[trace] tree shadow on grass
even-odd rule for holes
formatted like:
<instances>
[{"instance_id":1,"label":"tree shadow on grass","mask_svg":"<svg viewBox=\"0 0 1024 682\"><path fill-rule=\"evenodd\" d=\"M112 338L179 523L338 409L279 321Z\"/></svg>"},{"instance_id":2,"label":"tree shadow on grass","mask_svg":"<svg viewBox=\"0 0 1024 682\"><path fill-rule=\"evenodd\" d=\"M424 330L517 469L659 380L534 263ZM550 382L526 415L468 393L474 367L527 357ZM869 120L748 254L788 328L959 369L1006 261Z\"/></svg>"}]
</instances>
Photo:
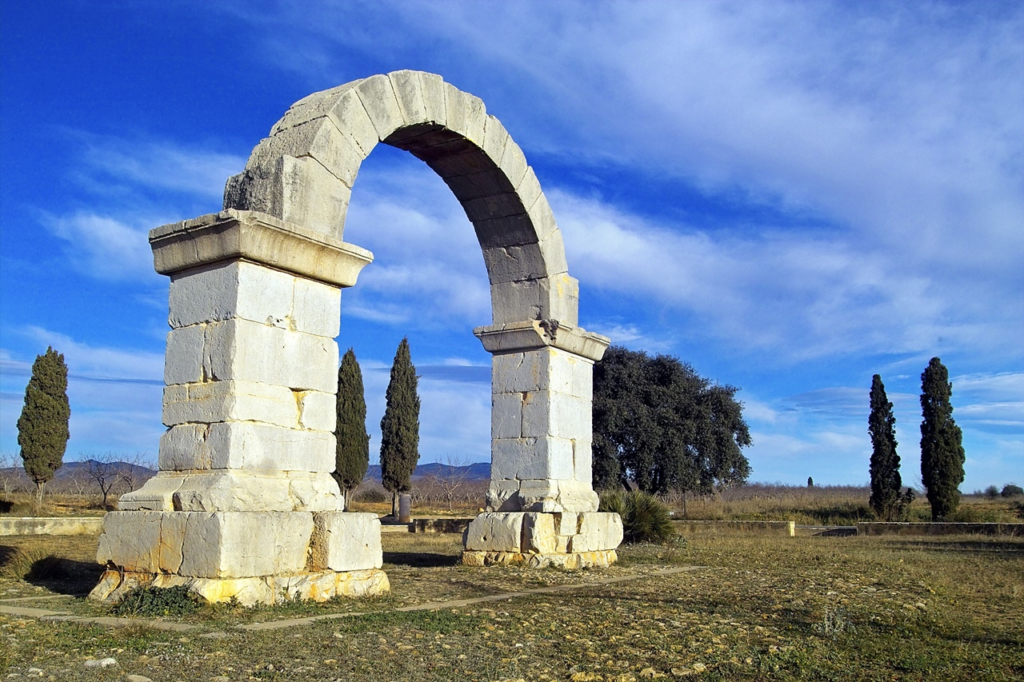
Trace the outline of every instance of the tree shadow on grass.
<instances>
[{"instance_id":1,"label":"tree shadow on grass","mask_svg":"<svg viewBox=\"0 0 1024 682\"><path fill-rule=\"evenodd\" d=\"M104 567L96 563L80 561L53 556L48 556L34 561L24 579L31 584L41 587L58 594L77 596L85 595L95 587L104 571Z\"/></svg>"},{"instance_id":2,"label":"tree shadow on grass","mask_svg":"<svg viewBox=\"0 0 1024 682\"><path fill-rule=\"evenodd\" d=\"M895 549L948 553L1003 554L1024 555L1024 542L1002 541L977 541L963 540L944 542L904 540L892 542L890 546Z\"/></svg>"},{"instance_id":3,"label":"tree shadow on grass","mask_svg":"<svg viewBox=\"0 0 1024 682\"><path fill-rule=\"evenodd\" d=\"M388 564L398 565L419 568L425 568L448 567L458 565L462 557L454 555L435 553L407 552L383 552L383 561Z\"/></svg>"}]
</instances>

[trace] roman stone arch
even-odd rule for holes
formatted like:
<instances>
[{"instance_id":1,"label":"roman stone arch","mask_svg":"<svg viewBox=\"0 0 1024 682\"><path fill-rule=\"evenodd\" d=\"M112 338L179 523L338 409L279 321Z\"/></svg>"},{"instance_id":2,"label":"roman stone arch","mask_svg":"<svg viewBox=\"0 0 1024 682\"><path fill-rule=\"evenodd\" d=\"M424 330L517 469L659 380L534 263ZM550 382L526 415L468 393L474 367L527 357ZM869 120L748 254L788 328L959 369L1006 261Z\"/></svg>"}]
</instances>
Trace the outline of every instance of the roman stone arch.
<instances>
[{"instance_id":1,"label":"roman stone arch","mask_svg":"<svg viewBox=\"0 0 1024 682\"><path fill-rule=\"evenodd\" d=\"M492 289L493 325L554 319L564 326L577 327L577 282L569 277L561 234L538 181L521 150L498 119L487 114L483 101L446 83L438 75L414 71L399 71L384 75L377 75L313 94L295 103L254 149L243 172L227 181L223 208L262 212L337 239L343 239L346 210L360 165L379 141L407 151L429 165L449 186L473 224L482 249Z\"/></svg>"},{"instance_id":2,"label":"roman stone arch","mask_svg":"<svg viewBox=\"0 0 1024 682\"><path fill-rule=\"evenodd\" d=\"M436 171L460 201L477 234L491 284L492 322L474 330L492 358L492 473L485 511L466 531L464 561L470 564L523 562L571 567L610 564L623 534L618 515L599 513L591 481L592 364L602 356L609 340L578 327L578 283L568 273L562 238L548 203L521 149L480 100L425 72L399 71L355 81L297 101L253 150L243 172L227 180L222 212L154 229L150 234L156 271L171 277L163 420L168 429L160 443L159 474L139 490L121 498L120 511L107 515L97 557L108 569L92 596L112 600L137 584L185 584L211 601L236 597L246 603L275 601L283 594L325 600L337 594L369 594L389 589L381 567L380 526L374 515L342 513L340 494L331 477L341 288L355 285L359 271L373 259L368 250L343 242L345 217L359 166L379 141L409 151Z\"/></svg>"}]
</instances>

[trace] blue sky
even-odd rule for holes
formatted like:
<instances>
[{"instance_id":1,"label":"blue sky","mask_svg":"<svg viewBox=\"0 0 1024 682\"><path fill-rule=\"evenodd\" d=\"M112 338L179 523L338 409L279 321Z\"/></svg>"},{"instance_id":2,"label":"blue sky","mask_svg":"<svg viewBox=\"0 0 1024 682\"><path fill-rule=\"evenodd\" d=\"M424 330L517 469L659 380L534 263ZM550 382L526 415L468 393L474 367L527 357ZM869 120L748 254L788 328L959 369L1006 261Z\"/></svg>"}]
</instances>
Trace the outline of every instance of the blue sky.
<instances>
[{"instance_id":1,"label":"blue sky","mask_svg":"<svg viewBox=\"0 0 1024 682\"><path fill-rule=\"evenodd\" d=\"M154 272L145 233L155 226L220 210L224 183L291 103L314 91L401 67L431 71L481 98L523 148L549 198L565 240L570 273L581 281L581 325L630 348L674 354L717 382L739 386L755 444L747 450L755 481L854 485L868 480L868 393L873 373L881 374L894 405L905 482L919 482L920 375L931 356L940 355L954 382L953 404L967 454L965 491L1024 480L1024 83L1024 7L1020 3L770 2L234 2L2 2L0 18L0 451L16 452L16 424L32 360L50 344L67 356L72 415L68 460L104 452L157 453L168 281ZM471 225L441 180L409 154L380 145L364 163L355 186L344 238L374 252L376 260L343 296L341 348L354 347L363 367L374 448L391 358L406 334L422 379L421 461L486 461L489 455L489 357L470 331L490 321L486 273Z\"/></svg>"}]
</instances>

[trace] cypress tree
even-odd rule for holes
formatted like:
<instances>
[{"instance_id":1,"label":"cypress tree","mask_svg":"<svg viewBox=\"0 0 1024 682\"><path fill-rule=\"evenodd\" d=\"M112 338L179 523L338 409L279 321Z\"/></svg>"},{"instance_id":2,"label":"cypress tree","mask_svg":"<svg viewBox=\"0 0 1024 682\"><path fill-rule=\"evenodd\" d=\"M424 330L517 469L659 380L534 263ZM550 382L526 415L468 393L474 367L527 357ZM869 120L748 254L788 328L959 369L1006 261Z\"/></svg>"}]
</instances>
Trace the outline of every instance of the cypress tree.
<instances>
[{"instance_id":1,"label":"cypress tree","mask_svg":"<svg viewBox=\"0 0 1024 682\"><path fill-rule=\"evenodd\" d=\"M900 459L897 453L897 442L895 436L895 422L892 403L888 401L881 375L874 374L870 394L869 434L871 438L872 450L870 465L871 496L870 505L879 519L887 521L897 520L902 511L902 499L901 495L902 481L899 471Z\"/></svg>"},{"instance_id":2,"label":"cypress tree","mask_svg":"<svg viewBox=\"0 0 1024 682\"><path fill-rule=\"evenodd\" d=\"M17 423L20 452L26 472L36 485L36 507L41 506L44 486L61 466L69 435L70 405L66 394L67 386L67 368L63 356L49 347L45 354L37 356L33 364L31 377L26 389L24 406Z\"/></svg>"},{"instance_id":3,"label":"cypress tree","mask_svg":"<svg viewBox=\"0 0 1024 682\"><path fill-rule=\"evenodd\" d=\"M933 357L922 375L922 389L921 400L923 420L921 426L921 455L922 479L927 491L927 497L931 507L933 521L942 521L956 510L960 500L959 485L963 482L965 454L962 444L962 433L952 417L953 408L950 402L952 386L948 379L948 372L938 357Z\"/></svg>"},{"instance_id":4,"label":"cypress tree","mask_svg":"<svg viewBox=\"0 0 1024 682\"><path fill-rule=\"evenodd\" d=\"M348 512L351 493L361 482L367 471L369 455L369 435L365 429L366 407L361 370L351 347L343 357L339 370L337 401L336 450L336 466L333 475L344 495L344 507Z\"/></svg>"},{"instance_id":5,"label":"cypress tree","mask_svg":"<svg viewBox=\"0 0 1024 682\"><path fill-rule=\"evenodd\" d=\"M411 476L418 462L419 418L420 402L417 393L417 377L411 359L407 337L402 339L395 356L386 395L386 410L381 422L382 439L380 457L383 487L392 493L392 516L398 517L397 495L410 489Z\"/></svg>"}]
</instances>

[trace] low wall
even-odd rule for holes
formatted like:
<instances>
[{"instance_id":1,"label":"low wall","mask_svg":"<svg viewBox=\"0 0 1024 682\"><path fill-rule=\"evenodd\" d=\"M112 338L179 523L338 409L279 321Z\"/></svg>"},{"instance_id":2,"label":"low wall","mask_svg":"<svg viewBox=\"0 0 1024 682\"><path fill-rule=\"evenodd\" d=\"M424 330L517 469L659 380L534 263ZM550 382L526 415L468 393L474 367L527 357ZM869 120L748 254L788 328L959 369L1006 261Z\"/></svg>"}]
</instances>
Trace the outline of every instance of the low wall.
<instances>
[{"instance_id":1,"label":"low wall","mask_svg":"<svg viewBox=\"0 0 1024 682\"><path fill-rule=\"evenodd\" d=\"M463 533L473 519L471 518L441 518L434 518L414 519L412 523L412 532L417 533Z\"/></svg>"},{"instance_id":2,"label":"low wall","mask_svg":"<svg viewBox=\"0 0 1024 682\"><path fill-rule=\"evenodd\" d=\"M97 535L102 532L103 517L19 517L17 518L0 518L0 536L17 535Z\"/></svg>"},{"instance_id":3,"label":"low wall","mask_svg":"<svg viewBox=\"0 0 1024 682\"><path fill-rule=\"evenodd\" d=\"M880 535L963 535L967 534L986 535L1001 535L1024 537L1024 524L996 523L960 523L926 522L920 523L902 522L866 522L856 524L857 530L857 535L875 536Z\"/></svg>"},{"instance_id":4,"label":"low wall","mask_svg":"<svg viewBox=\"0 0 1024 682\"><path fill-rule=\"evenodd\" d=\"M698 532L707 532L715 530L728 530L756 532L770 535L787 536L791 537L795 535L795 522L787 521L724 521L674 520L673 524L678 532L684 534Z\"/></svg>"}]
</instances>

